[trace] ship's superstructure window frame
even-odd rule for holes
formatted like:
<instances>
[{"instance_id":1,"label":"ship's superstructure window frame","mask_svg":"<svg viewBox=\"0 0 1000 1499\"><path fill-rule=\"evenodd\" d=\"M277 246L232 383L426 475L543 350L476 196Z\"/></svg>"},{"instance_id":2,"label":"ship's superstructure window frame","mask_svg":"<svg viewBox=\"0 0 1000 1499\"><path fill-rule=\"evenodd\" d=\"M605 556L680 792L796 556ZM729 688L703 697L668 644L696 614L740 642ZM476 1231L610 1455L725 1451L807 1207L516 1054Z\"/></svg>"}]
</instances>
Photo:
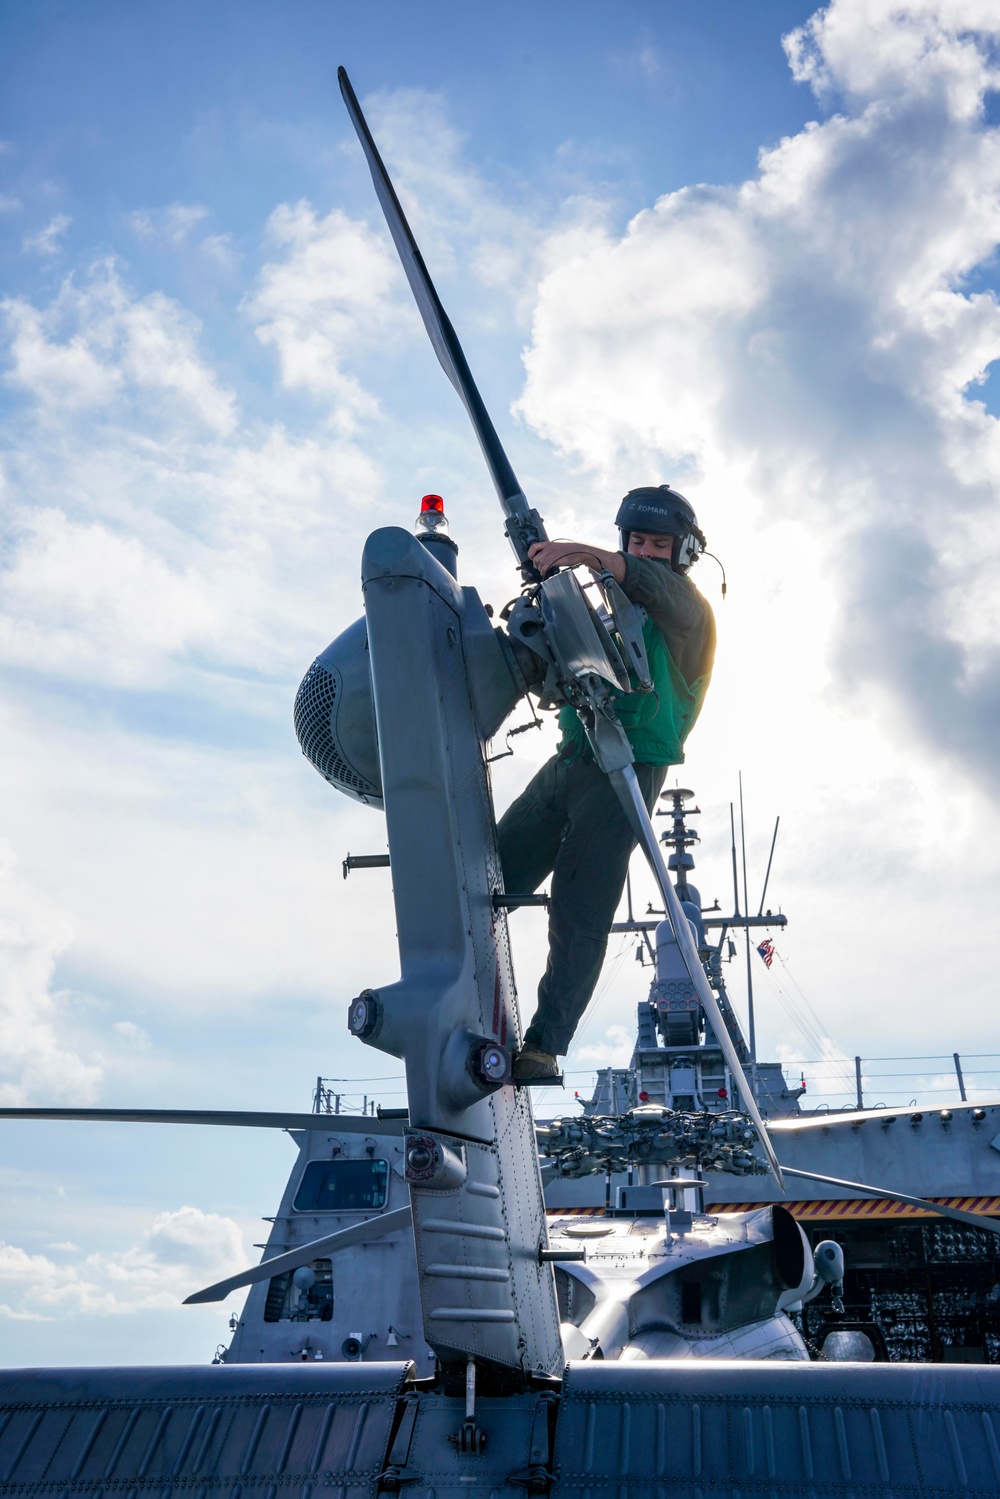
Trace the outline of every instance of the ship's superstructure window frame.
<instances>
[{"instance_id":1,"label":"ship's superstructure window frame","mask_svg":"<svg viewBox=\"0 0 1000 1499\"><path fill-rule=\"evenodd\" d=\"M333 1317L334 1295L331 1258L317 1258L310 1263L315 1277L314 1284L304 1289L295 1284L292 1271L286 1271L272 1278L269 1283L263 1319L267 1324L282 1321L331 1321Z\"/></svg>"},{"instance_id":2,"label":"ship's superstructure window frame","mask_svg":"<svg viewBox=\"0 0 1000 1499\"><path fill-rule=\"evenodd\" d=\"M330 1160L314 1160L307 1163L292 1206L299 1212L364 1212L379 1211L385 1207L388 1198L389 1178L389 1161L381 1157L357 1159L341 1157Z\"/></svg>"}]
</instances>

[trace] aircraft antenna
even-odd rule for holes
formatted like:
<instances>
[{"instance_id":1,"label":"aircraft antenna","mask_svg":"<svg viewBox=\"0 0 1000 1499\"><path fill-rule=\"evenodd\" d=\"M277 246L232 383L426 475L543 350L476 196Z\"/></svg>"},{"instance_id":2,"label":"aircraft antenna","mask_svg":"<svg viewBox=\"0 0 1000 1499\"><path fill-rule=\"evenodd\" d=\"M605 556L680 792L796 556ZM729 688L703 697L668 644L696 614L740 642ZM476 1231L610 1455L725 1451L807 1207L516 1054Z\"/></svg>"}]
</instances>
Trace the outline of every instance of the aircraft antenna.
<instances>
[{"instance_id":1,"label":"aircraft antenna","mask_svg":"<svg viewBox=\"0 0 1000 1499\"><path fill-rule=\"evenodd\" d=\"M748 1001L748 1037L751 1065L751 1086L755 1099L757 1098L757 1057L756 1044L750 930L748 925L745 930ZM741 817L741 843L744 908L749 911L748 896L742 771L739 771L739 797Z\"/></svg>"},{"instance_id":2,"label":"aircraft antenna","mask_svg":"<svg viewBox=\"0 0 1000 1499\"><path fill-rule=\"evenodd\" d=\"M776 819L763 886L758 913L758 917L763 914L764 902L769 879L780 819L780 815Z\"/></svg>"}]
</instances>

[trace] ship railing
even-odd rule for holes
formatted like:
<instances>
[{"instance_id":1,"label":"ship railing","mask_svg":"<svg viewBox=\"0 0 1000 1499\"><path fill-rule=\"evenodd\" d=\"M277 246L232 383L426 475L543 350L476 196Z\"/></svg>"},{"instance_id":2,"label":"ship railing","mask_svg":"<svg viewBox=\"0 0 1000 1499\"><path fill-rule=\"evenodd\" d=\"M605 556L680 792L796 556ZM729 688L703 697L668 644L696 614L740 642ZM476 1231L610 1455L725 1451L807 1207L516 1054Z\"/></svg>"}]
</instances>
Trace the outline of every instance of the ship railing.
<instances>
[{"instance_id":1,"label":"ship railing","mask_svg":"<svg viewBox=\"0 0 1000 1499\"><path fill-rule=\"evenodd\" d=\"M879 1108L946 1108L949 1102L981 1103L1000 1099L1000 1053L954 1053L908 1056L849 1057L832 1055L812 1059L784 1058L782 1064L785 1075L798 1074L806 1089L799 1107L808 1112L814 1104L831 1112Z\"/></svg>"}]
</instances>

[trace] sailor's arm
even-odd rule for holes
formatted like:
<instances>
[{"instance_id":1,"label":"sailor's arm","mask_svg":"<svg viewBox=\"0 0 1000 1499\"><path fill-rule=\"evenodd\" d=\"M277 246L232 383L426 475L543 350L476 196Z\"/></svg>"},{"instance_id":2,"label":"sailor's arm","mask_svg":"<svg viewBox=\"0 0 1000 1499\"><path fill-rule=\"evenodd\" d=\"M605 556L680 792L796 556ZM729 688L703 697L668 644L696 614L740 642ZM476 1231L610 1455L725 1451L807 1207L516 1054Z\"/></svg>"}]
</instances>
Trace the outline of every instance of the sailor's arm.
<instances>
[{"instance_id":1,"label":"sailor's arm","mask_svg":"<svg viewBox=\"0 0 1000 1499\"><path fill-rule=\"evenodd\" d=\"M585 565L597 571L607 569L620 585L630 601L641 606L663 636L679 669L690 683L711 670L715 649L715 624L711 607L688 577L675 572L665 562L609 550L576 541L535 543L530 550L531 559L544 577L554 567Z\"/></svg>"},{"instance_id":2,"label":"sailor's arm","mask_svg":"<svg viewBox=\"0 0 1000 1499\"><path fill-rule=\"evenodd\" d=\"M665 635L697 629L710 609L707 602L689 579L661 561L618 553L623 575L619 580L629 600L643 607L656 626Z\"/></svg>"},{"instance_id":3,"label":"sailor's arm","mask_svg":"<svg viewBox=\"0 0 1000 1499\"><path fill-rule=\"evenodd\" d=\"M632 555L618 554L623 565L622 589L629 599L643 608L664 638L678 668L689 683L712 670L715 651L715 621L710 605L687 576L675 572L662 562Z\"/></svg>"},{"instance_id":4,"label":"sailor's arm","mask_svg":"<svg viewBox=\"0 0 1000 1499\"><path fill-rule=\"evenodd\" d=\"M559 542L545 542L534 544L529 550L529 556L543 578L555 567L586 565L596 571L609 570L619 584L623 583L626 571L626 559L621 552L611 551L588 544L573 541Z\"/></svg>"},{"instance_id":5,"label":"sailor's arm","mask_svg":"<svg viewBox=\"0 0 1000 1499\"><path fill-rule=\"evenodd\" d=\"M555 567L585 565L597 571L606 570L610 572L630 600L644 608L659 630L668 638L703 629L710 610L706 601L686 577L673 571L665 562L609 550L576 541L535 543L530 549L530 558L543 577Z\"/></svg>"}]
</instances>

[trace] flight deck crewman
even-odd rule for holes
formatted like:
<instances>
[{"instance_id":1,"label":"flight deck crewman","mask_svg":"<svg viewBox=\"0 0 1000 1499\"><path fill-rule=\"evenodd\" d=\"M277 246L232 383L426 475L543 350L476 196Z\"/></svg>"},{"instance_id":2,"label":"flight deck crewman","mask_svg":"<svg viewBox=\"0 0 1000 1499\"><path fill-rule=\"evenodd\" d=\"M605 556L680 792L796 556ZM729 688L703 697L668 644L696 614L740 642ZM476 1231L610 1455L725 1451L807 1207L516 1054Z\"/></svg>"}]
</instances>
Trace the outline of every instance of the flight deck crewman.
<instances>
[{"instance_id":1,"label":"flight deck crewman","mask_svg":"<svg viewBox=\"0 0 1000 1499\"><path fill-rule=\"evenodd\" d=\"M514 1078L523 1082L559 1075L557 1056L565 1054L599 979L614 915L622 893L635 838L609 779L596 765L576 712L566 705L558 715L562 736L556 755L545 764L500 820L497 834L506 890L530 893L551 873L548 963L538 989L538 1007L514 1061ZM542 576L555 567L581 565L610 570L628 598L647 612L643 633L654 692L623 695L616 708L635 755L635 772L647 807L651 812L670 765L683 763L683 744L698 715L710 678L715 652L715 624L711 608L686 575L706 544L690 502L668 485L630 490L615 516L622 549L616 553L578 542L541 542L531 547L531 559Z\"/></svg>"}]
</instances>

